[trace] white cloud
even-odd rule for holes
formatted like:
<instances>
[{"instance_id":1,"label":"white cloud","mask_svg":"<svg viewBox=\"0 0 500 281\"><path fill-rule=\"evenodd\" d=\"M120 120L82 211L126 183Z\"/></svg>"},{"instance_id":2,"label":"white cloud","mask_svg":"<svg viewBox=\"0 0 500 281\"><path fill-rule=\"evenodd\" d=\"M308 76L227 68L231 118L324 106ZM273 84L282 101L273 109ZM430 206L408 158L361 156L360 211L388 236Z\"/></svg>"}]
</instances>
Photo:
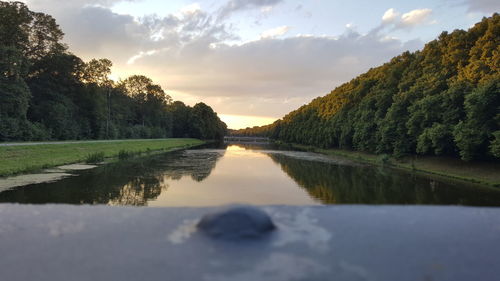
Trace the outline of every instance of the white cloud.
<instances>
[{"instance_id":1,"label":"white cloud","mask_svg":"<svg viewBox=\"0 0 500 281\"><path fill-rule=\"evenodd\" d=\"M141 51L136 55L135 55L128 59L127 64L134 64L136 60L149 56L151 56L158 53L161 50L151 50L147 51Z\"/></svg>"},{"instance_id":2,"label":"white cloud","mask_svg":"<svg viewBox=\"0 0 500 281\"><path fill-rule=\"evenodd\" d=\"M384 14L382 18L382 27L387 26L391 26L395 29L410 29L420 25L433 24L437 22L432 19L432 10L427 8L423 9L416 9L408 12L401 15L399 12L392 8L389 8Z\"/></svg>"},{"instance_id":3,"label":"white cloud","mask_svg":"<svg viewBox=\"0 0 500 281\"><path fill-rule=\"evenodd\" d=\"M390 8L384 14L382 18L382 21L386 23L392 22L396 20L399 16L400 15L399 13L394 10L396 9Z\"/></svg>"},{"instance_id":4,"label":"white cloud","mask_svg":"<svg viewBox=\"0 0 500 281\"><path fill-rule=\"evenodd\" d=\"M416 9L402 15L401 18L401 23L406 26L414 26L427 23L429 22L430 14L431 16L432 10L430 9Z\"/></svg>"},{"instance_id":5,"label":"white cloud","mask_svg":"<svg viewBox=\"0 0 500 281\"><path fill-rule=\"evenodd\" d=\"M192 15L202 10L199 4L198 3L194 3L189 5L188 5L184 7L181 9L181 13L185 15Z\"/></svg>"},{"instance_id":6,"label":"white cloud","mask_svg":"<svg viewBox=\"0 0 500 281\"><path fill-rule=\"evenodd\" d=\"M287 33L290 29L290 27L288 26L282 26L267 30L261 33L261 38L265 39L269 38L273 38L281 36Z\"/></svg>"},{"instance_id":7,"label":"white cloud","mask_svg":"<svg viewBox=\"0 0 500 281\"><path fill-rule=\"evenodd\" d=\"M356 27L353 23L349 23L345 25L346 29L356 29Z\"/></svg>"}]
</instances>

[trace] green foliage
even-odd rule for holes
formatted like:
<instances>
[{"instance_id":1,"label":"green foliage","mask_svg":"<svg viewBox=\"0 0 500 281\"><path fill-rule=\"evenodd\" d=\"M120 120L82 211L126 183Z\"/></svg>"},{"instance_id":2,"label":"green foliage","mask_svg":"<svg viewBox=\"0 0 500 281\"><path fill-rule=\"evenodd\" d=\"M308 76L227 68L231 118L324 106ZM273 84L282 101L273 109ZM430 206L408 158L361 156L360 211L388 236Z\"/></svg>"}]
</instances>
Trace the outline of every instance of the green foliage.
<instances>
[{"instance_id":1,"label":"green foliage","mask_svg":"<svg viewBox=\"0 0 500 281\"><path fill-rule=\"evenodd\" d=\"M140 138L195 137L210 139L220 139L225 135L227 128L212 109L204 104L193 107L186 106L180 102L174 103L169 95L149 78L141 75L134 75L117 84L107 78L111 72L112 62L107 59L93 59L86 63L76 56L68 52L65 45L61 43L63 33L53 18L48 15L31 11L21 2L0 2L0 141L23 140L43 140Z\"/></svg>"},{"instance_id":2,"label":"green foliage","mask_svg":"<svg viewBox=\"0 0 500 281\"><path fill-rule=\"evenodd\" d=\"M383 165L389 165L391 164L390 157L388 154L382 154L378 156L377 161L379 163Z\"/></svg>"},{"instance_id":3,"label":"green foliage","mask_svg":"<svg viewBox=\"0 0 500 281\"><path fill-rule=\"evenodd\" d=\"M466 119L458 124L455 128L454 133L455 141L460 151L460 155L463 160L471 160L487 153L489 144L494 132L500 129L500 79L495 79L485 83L465 97L465 103Z\"/></svg>"},{"instance_id":4,"label":"green foliage","mask_svg":"<svg viewBox=\"0 0 500 281\"><path fill-rule=\"evenodd\" d=\"M93 83L99 86L108 86L112 84L112 81L109 80L108 77L111 73L112 62L107 59L92 59L91 61L85 64L82 74L82 80L88 83Z\"/></svg>"},{"instance_id":5,"label":"green foliage","mask_svg":"<svg viewBox=\"0 0 500 281\"><path fill-rule=\"evenodd\" d=\"M329 148L339 148L352 149L374 153L392 154L396 157L412 154L444 155L460 157L464 160L500 158L498 151L498 132L500 128L500 15L495 13L492 17L483 19L468 31L458 30L451 33L443 32L438 39L428 43L423 50L412 53L406 52L394 58L389 62L373 69L338 87L326 96L317 98L270 125L235 131L231 134L267 136L280 141Z\"/></svg>"},{"instance_id":6,"label":"green foliage","mask_svg":"<svg viewBox=\"0 0 500 281\"><path fill-rule=\"evenodd\" d=\"M85 160L86 163L93 164L99 163L103 161L104 161L105 155L105 153L103 152L96 152L88 155L87 156Z\"/></svg>"},{"instance_id":7,"label":"green foliage","mask_svg":"<svg viewBox=\"0 0 500 281\"><path fill-rule=\"evenodd\" d=\"M494 137L494 141L493 139L489 147L490 149L491 154L496 157L500 158L500 130L493 133Z\"/></svg>"},{"instance_id":8,"label":"green foliage","mask_svg":"<svg viewBox=\"0 0 500 281\"><path fill-rule=\"evenodd\" d=\"M125 160L130 158L133 157L134 153L130 151L124 150L120 150L118 154L118 158L121 160Z\"/></svg>"},{"instance_id":9,"label":"green foliage","mask_svg":"<svg viewBox=\"0 0 500 281\"><path fill-rule=\"evenodd\" d=\"M439 155L448 154L450 148L453 147L453 132L451 128L445 125L439 123L435 123L430 127L424 128L423 132L419 135L417 143L417 147L416 151L420 154L432 154Z\"/></svg>"}]
</instances>

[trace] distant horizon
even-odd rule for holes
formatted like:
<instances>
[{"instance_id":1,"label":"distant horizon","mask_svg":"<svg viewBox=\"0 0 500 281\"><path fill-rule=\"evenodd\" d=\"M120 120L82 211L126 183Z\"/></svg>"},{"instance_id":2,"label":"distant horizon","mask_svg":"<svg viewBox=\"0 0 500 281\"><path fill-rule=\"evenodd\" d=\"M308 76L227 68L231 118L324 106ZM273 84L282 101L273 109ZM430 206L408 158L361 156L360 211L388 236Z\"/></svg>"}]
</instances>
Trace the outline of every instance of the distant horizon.
<instances>
[{"instance_id":1,"label":"distant horizon","mask_svg":"<svg viewBox=\"0 0 500 281\"><path fill-rule=\"evenodd\" d=\"M93 58L108 58L113 61L112 78L117 79L140 73L146 75L162 86L173 99L192 105L201 101L211 106L231 130L269 124L317 97L326 95L336 87L408 50L414 51L422 48L426 42L433 40L442 32L470 28L474 23L500 10L500 3L486 0L466 0L462 1L442 0L427 0L411 3L392 0L375 2L355 1L342 1L228 0L223 2L207 0L194 1L178 0L169 1L151 0L130 1L126 0L108 0L48 1L24 0L30 9L52 15L66 34L64 41L69 46L69 50L87 61Z\"/></svg>"},{"instance_id":2,"label":"distant horizon","mask_svg":"<svg viewBox=\"0 0 500 281\"><path fill-rule=\"evenodd\" d=\"M264 117L258 116L248 116L248 118L243 117L239 115L234 115L220 114L218 113L219 118L227 124L228 123L233 124L237 124L240 126L238 127L232 127L228 125L228 129L236 130L243 129L250 127L258 126L262 126L270 124L281 118Z\"/></svg>"}]
</instances>

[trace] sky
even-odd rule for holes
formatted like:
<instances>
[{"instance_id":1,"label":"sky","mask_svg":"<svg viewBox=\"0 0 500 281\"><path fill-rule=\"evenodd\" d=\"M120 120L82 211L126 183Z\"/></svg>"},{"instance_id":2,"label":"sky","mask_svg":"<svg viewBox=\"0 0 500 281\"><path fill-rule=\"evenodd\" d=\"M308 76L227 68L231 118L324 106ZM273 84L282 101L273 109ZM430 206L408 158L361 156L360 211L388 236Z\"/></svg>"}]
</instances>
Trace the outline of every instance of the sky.
<instances>
[{"instance_id":1,"label":"sky","mask_svg":"<svg viewBox=\"0 0 500 281\"><path fill-rule=\"evenodd\" d=\"M68 44L70 51L87 61L93 58L108 58L114 62L112 78L118 80L134 74L143 74L153 79L175 100L180 100L190 105L203 102L211 106L232 129L268 124L317 97L326 95L336 87L408 50L414 51L422 48L425 43L436 38L442 32L469 28L484 17L500 11L500 0L428 0L412 1L390 0L371 1L365 0L108 0L24 0L30 9L50 14L55 18L65 33L64 42Z\"/></svg>"}]
</instances>

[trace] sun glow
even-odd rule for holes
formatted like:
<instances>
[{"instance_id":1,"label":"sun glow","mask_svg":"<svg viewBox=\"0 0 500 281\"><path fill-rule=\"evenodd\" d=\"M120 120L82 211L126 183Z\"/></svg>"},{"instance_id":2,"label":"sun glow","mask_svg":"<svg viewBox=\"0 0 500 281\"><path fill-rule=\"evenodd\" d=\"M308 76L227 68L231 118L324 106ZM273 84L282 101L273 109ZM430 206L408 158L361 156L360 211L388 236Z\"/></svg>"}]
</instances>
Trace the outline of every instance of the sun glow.
<instances>
[{"instance_id":1,"label":"sun glow","mask_svg":"<svg viewBox=\"0 0 500 281\"><path fill-rule=\"evenodd\" d=\"M259 126L270 124L277 120L277 118L269 117L238 115L218 114L221 120L225 122L228 126L228 128L233 129L240 129L248 127Z\"/></svg>"}]
</instances>

